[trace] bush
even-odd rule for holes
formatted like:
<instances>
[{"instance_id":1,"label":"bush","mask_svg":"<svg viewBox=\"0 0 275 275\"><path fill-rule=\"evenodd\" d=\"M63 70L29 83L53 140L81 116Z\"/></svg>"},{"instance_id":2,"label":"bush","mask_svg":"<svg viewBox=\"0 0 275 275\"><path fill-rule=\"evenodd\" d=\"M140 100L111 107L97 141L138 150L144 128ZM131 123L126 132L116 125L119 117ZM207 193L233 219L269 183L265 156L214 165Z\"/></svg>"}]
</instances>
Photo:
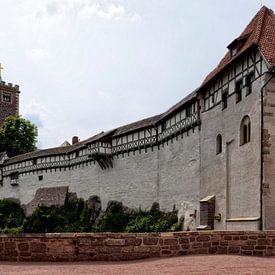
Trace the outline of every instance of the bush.
<instances>
[{"instance_id":1,"label":"bush","mask_svg":"<svg viewBox=\"0 0 275 275\"><path fill-rule=\"evenodd\" d=\"M183 221L179 221L175 212L164 213L156 207L148 212L140 209L135 210L124 207L121 202L114 201L110 201L105 212L92 224L91 221L92 211L83 199L68 200L63 206L39 206L30 217L26 217L23 210L18 203L8 200L4 200L0 201L0 233L11 234L26 232L34 233L69 232L155 232L161 232L179 230Z\"/></svg>"},{"instance_id":2,"label":"bush","mask_svg":"<svg viewBox=\"0 0 275 275\"><path fill-rule=\"evenodd\" d=\"M129 218L129 214L125 213L124 212L122 203L114 201L111 201L107 207L106 212L102 215L97 224L92 227L92 231L95 232L124 232L124 229L128 222Z\"/></svg>"},{"instance_id":3,"label":"bush","mask_svg":"<svg viewBox=\"0 0 275 275\"><path fill-rule=\"evenodd\" d=\"M178 219L176 214L172 212L170 213L163 213L159 211L155 212L149 211L151 212L139 211L138 215L132 219L131 218L125 229L126 232L163 232L170 231L173 226L178 222Z\"/></svg>"},{"instance_id":4,"label":"bush","mask_svg":"<svg viewBox=\"0 0 275 275\"><path fill-rule=\"evenodd\" d=\"M5 200L0 200L0 229L9 228L13 228L20 227L22 224L25 218L24 210L21 208L20 204L11 200L3 199Z\"/></svg>"},{"instance_id":5,"label":"bush","mask_svg":"<svg viewBox=\"0 0 275 275\"><path fill-rule=\"evenodd\" d=\"M25 232L41 233L46 232L50 233L55 232L86 232L91 230L91 226L90 221L91 211L85 203L83 199L76 199L72 201L66 202L64 206L49 206L51 207L43 206L39 206L31 216L26 219L23 226Z\"/></svg>"},{"instance_id":6,"label":"bush","mask_svg":"<svg viewBox=\"0 0 275 275\"><path fill-rule=\"evenodd\" d=\"M18 234L23 232L23 226L19 226L21 227L16 227L10 228L6 227L2 229L1 227L0 231L0 234Z\"/></svg>"}]
</instances>

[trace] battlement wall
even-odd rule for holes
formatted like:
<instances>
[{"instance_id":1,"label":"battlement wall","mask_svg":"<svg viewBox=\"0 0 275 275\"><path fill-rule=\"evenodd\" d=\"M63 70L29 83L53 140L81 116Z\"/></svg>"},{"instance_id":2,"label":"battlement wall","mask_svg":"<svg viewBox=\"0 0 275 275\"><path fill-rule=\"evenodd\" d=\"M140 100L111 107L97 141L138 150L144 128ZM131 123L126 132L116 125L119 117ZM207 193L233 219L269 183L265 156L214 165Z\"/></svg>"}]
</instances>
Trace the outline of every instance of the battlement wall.
<instances>
[{"instance_id":1,"label":"battlement wall","mask_svg":"<svg viewBox=\"0 0 275 275\"><path fill-rule=\"evenodd\" d=\"M19 93L19 85L11 83L7 83L3 81L1 81L0 84L0 89L3 87L14 90L14 91L18 91Z\"/></svg>"}]
</instances>

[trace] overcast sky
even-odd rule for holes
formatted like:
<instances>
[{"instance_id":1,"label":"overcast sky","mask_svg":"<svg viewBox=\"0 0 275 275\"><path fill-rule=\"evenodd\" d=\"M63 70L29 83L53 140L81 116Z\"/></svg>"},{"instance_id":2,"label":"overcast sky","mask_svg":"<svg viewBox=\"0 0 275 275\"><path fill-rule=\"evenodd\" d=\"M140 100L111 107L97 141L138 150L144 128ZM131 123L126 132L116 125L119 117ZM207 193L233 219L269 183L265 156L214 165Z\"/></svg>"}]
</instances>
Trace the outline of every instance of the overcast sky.
<instances>
[{"instance_id":1,"label":"overcast sky","mask_svg":"<svg viewBox=\"0 0 275 275\"><path fill-rule=\"evenodd\" d=\"M226 51L226 47L234 38L238 36L261 6L261 2L270 8L275 10L275 0L267 0L139 0L0 0L1 33L0 60L4 67L3 80L20 85L20 114L36 124L39 130L39 148L58 146L65 140L71 141L72 135L78 135L81 139L85 139L99 132L104 131L157 114L162 113L200 85L204 78L217 64Z\"/></svg>"}]
</instances>

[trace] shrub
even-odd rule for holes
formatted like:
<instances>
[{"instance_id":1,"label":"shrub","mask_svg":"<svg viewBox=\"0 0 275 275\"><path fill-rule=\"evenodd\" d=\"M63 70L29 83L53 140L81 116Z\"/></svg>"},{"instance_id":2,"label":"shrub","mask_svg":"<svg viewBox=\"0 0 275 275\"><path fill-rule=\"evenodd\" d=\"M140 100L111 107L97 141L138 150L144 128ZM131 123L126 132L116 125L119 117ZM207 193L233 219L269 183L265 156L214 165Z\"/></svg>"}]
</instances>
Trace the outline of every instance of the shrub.
<instances>
[{"instance_id":1,"label":"shrub","mask_svg":"<svg viewBox=\"0 0 275 275\"><path fill-rule=\"evenodd\" d=\"M49 206L51 207L43 206L39 206L31 216L27 218L23 225L24 229L24 232L35 232L39 233L46 232L86 232L91 230L90 218L91 212L87 205L85 203L83 199L76 199L72 201L66 202L64 206Z\"/></svg>"},{"instance_id":2,"label":"shrub","mask_svg":"<svg viewBox=\"0 0 275 275\"><path fill-rule=\"evenodd\" d=\"M0 200L0 227L1 229L6 228L15 228L21 226L25 217L24 211L21 207L20 204L11 200L3 199L5 200Z\"/></svg>"},{"instance_id":3,"label":"shrub","mask_svg":"<svg viewBox=\"0 0 275 275\"><path fill-rule=\"evenodd\" d=\"M124 229L129 219L129 214L125 213L124 212L122 203L114 201L111 201L107 207L106 211L101 217L97 224L92 227L92 231L97 232L124 232Z\"/></svg>"}]
</instances>

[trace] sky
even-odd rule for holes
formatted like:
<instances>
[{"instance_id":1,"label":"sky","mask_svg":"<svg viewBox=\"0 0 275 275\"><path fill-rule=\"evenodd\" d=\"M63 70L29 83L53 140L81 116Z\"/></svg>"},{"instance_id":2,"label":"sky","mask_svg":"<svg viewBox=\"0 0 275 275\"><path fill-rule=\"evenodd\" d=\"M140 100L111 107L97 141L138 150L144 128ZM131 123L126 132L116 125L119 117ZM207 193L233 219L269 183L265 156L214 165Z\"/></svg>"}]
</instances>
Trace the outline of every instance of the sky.
<instances>
[{"instance_id":1,"label":"sky","mask_svg":"<svg viewBox=\"0 0 275 275\"><path fill-rule=\"evenodd\" d=\"M162 113L198 87L209 72L216 66L227 50L226 46L239 35L263 4L275 11L275 0L269 0L138 0L0 0L1 31L0 36L0 62L3 66L2 80L20 85L20 114L38 126L38 145L39 149L58 146L66 140L71 141L72 136L78 136L82 140L101 132L154 115Z\"/></svg>"}]
</instances>

